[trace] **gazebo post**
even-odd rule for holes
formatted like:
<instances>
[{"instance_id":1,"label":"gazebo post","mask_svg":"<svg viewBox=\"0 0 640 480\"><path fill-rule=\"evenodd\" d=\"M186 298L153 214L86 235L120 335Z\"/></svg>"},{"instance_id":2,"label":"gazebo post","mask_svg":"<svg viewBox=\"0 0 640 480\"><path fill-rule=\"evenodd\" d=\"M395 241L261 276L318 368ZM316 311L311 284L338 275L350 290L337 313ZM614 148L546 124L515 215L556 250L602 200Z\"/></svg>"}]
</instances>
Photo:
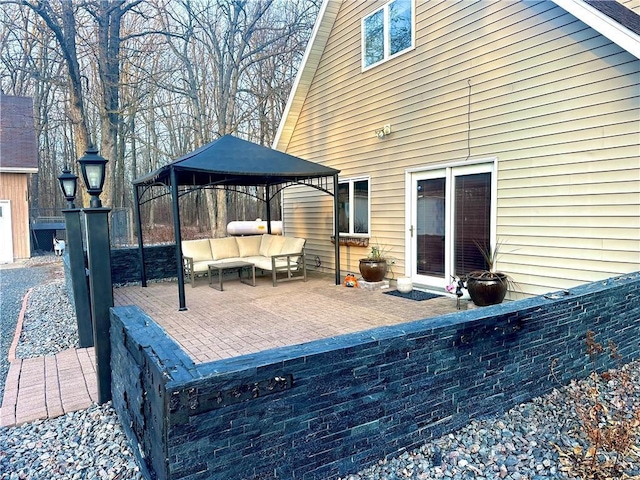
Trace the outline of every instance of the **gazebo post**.
<instances>
[{"instance_id":1,"label":"gazebo post","mask_svg":"<svg viewBox=\"0 0 640 480\"><path fill-rule=\"evenodd\" d=\"M340 259L339 230L339 197L338 199L339 184L338 173L333 176L333 184L334 214L334 224L335 246L335 285L341 285Z\"/></svg>"},{"instance_id":2,"label":"gazebo post","mask_svg":"<svg viewBox=\"0 0 640 480\"><path fill-rule=\"evenodd\" d=\"M176 254L178 287L179 299L179 311L187 311L185 299L184 273L182 260L181 239L178 188L176 172L173 166L170 170L171 187L174 227L174 236L176 243L175 250Z\"/></svg>"},{"instance_id":3,"label":"gazebo post","mask_svg":"<svg viewBox=\"0 0 640 480\"><path fill-rule=\"evenodd\" d=\"M146 267L143 244L143 239L141 219L140 203L139 190L138 191L139 186L134 185L134 195L135 215L139 247L138 248L140 267L140 274L142 288L147 286Z\"/></svg>"},{"instance_id":4,"label":"gazebo post","mask_svg":"<svg viewBox=\"0 0 640 480\"><path fill-rule=\"evenodd\" d=\"M270 202L271 196L270 198L269 184L265 184L265 191L266 211L267 231L268 235L272 233L271 222L271 207Z\"/></svg>"}]
</instances>

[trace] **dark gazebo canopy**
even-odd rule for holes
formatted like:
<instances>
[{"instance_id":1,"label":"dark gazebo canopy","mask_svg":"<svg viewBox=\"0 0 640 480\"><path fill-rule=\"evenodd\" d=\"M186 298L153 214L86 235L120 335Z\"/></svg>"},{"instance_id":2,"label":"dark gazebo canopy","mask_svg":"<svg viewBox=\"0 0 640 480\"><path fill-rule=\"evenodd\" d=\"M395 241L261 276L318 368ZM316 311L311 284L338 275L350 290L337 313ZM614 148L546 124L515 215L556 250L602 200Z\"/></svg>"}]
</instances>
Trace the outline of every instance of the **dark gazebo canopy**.
<instances>
[{"instance_id":1,"label":"dark gazebo canopy","mask_svg":"<svg viewBox=\"0 0 640 480\"><path fill-rule=\"evenodd\" d=\"M144 199L146 193L154 186L163 186L168 188L172 196L173 213L180 309L185 310L184 274L182 263L181 237L179 211L179 187L185 187L191 190L209 188L225 188L239 186L265 186L267 208L267 224L270 232L270 201L279 191L290 185L306 185L333 195L332 191L328 188L329 179L333 177L333 193L338 191L338 170L315 163L229 135L225 135L217 140L206 145L174 161L167 165L134 180L134 188L142 285L146 287L146 274L140 214L140 205L155 198ZM339 242L336 242L335 250L336 260L336 284L340 284ZM337 196L334 195L334 229L338 232L337 217Z\"/></svg>"},{"instance_id":2,"label":"dark gazebo canopy","mask_svg":"<svg viewBox=\"0 0 640 480\"><path fill-rule=\"evenodd\" d=\"M225 135L217 140L201 147L194 151L153 172L134 180L134 185L160 185L171 186L171 172L175 171L176 178L178 185L191 186L227 185L238 186L257 186L290 184L316 178L331 177L338 174L338 170L315 163L229 135Z\"/></svg>"}]
</instances>

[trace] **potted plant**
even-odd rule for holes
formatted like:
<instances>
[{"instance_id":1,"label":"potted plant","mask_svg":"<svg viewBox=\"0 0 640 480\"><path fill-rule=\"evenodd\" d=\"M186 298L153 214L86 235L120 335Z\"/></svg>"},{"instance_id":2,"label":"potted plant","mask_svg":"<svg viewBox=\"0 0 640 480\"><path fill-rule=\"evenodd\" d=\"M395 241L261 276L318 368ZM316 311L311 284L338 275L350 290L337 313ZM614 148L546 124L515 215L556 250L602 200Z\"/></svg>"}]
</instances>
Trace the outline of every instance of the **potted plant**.
<instances>
[{"instance_id":1,"label":"potted plant","mask_svg":"<svg viewBox=\"0 0 640 480\"><path fill-rule=\"evenodd\" d=\"M500 241L496 244L495 248L488 247L475 241L475 243L483 257L487 265L487 270L478 270L470 272L466 277L466 286L472 301L478 306L487 306L501 303L504 299L509 286L512 282L511 278L506 274L502 272L496 271L496 264L502 242Z\"/></svg>"},{"instance_id":2,"label":"potted plant","mask_svg":"<svg viewBox=\"0 0 640 480\"><path fill-rule=\"evenodd\" d=\"M385 248L375 243L371 248L369 255L366 258L360 259L359 269L363 279L368 282L378 282L383 280L387 272L387 260L385 257Z\"/></svg>"}]
</instances>

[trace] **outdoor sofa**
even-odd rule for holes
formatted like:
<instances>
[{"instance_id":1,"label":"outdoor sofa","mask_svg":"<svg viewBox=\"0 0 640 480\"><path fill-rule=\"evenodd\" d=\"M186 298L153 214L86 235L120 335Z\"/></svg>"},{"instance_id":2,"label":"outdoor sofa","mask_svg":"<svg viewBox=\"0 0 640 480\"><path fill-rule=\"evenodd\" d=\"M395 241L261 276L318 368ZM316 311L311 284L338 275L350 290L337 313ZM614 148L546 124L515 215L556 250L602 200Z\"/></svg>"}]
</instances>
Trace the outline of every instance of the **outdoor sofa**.
<instances>
[{"instance_id":1,"label":"outdoor sofa","mask_svg":"<svg viewBox=\"0 0 640 480\"><path fill-rule=\"evenodd\" d=\"M209 270L208 266L241 261L253 264L255 268L272 272L273 287L277 285L278 280L277 273L286 272L286 278L279 281L299 279L307 280L304 246L306 239L268 234L257 235L191 240L181 242L185 277L194 288L196 275L206 276Z\"/></svg>"}]
</instances>

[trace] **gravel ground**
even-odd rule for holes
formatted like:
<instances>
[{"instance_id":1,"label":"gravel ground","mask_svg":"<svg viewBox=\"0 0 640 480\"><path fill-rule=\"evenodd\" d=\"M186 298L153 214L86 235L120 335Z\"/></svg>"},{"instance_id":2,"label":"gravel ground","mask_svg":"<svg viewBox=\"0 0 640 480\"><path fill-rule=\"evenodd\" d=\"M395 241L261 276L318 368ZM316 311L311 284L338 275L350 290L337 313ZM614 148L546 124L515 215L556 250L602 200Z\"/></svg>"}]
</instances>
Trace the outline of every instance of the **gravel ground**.
<instances>
[{"instance_id":1,"label":"gravel ground","mask_svg":"<svg viewBox=\"0 0 640 480\"><path fill-rule=\"evenodd\" d=\"M94 405L87 410L71 413L54 419L37 421L10 428L0 428L0 480L94 479L127 480L143 479L115 412L109 403L100 406ZM22 304L22 299L29 288L34 287L26 307L23 327L16 351L17 358L29 358L46 355L53 355L62 350L77 347L78 341L75 313L69 301L64 281L60 257L37 257L26 263L25 268L1 269L3 294L2 301L2 342L8 346L2 352L3 365L7 364L0 377L3 386L8 368L6 353L13 338L18 314ZM4 292L5 282L12 287L8 292ZM14 316L9 322L8 315Z\"/></svg>"},{"instance_id":2,"label":"gravel ground","mask_svg":"<svg viewBox=\"0 0 640 480\"><path fill-rule=\"evenodd\" d=\"M450 479L454 480L473 479L541 480L546 479L590 479L595 480L618 479L640 480L640 362L636 361L616 370L600 375L593 374L590 378L555 390L551 393L515 407L501 416L471 423L458 431L444 436L415 450L377 464L356 474L347 476L346 480ZM600 447L594 457L595 438L599 438Z\"/></svg>"},{"instance_id":3,"label":"gravel ground","mask_svg":"<svg viewBox=\"0 0 640 480\"><path fill-rule=\"evenodd\" d=\"M33 287L25 312L25 318L19 342L16 348L16 357L24 359L55 354L66 349L79 347L78 335L75 312L69 301L64 278L58 278L44 284Z\"/></svg>"},{"instance_id":4,"label":"gravel ground","mask_svg":"<svg viewBox=\"0 0 640 480\"><path fill-rule=\"evenodd\" d=\"M0 395L1 401L4 391L4 385L9 366L8 359L8 351L12 342L18 317L22 304L23 298L29 289L48 282L62 274L62 263L60 257L53 256L35 257L19 266L1 266L0 271Z\"/></svg>"},{"instance_id":5,"label":"gravel ground","mask_svg":"<svg viewBox=\"0 0 640 480\"><path fill-rule=\"evenodd\" d=\"M27 479L32 480L47 480L60 479L69 480L86 479L133 480L142 479L141 475L116 414L109 404L99 406L95 405L86 410L68 414L54 419L27 423L20 427L8 428L0 428L0 479L5 480Z\"/></svg>"},{"instance_id":6,"label":"gravel ground","mask_svg":"<svg viewBox=\"0 0 640 480\"><path fill-rule=\"evenodd\" d=\"M640 479L640 360L620 368L556 389L550 394L517 406L503 415L473 422L466 427L424 445L420 448L380 462L356 474L346 476L347 480L451 479L455 480L476 479L538 480L547 479ZM43 479L143 479L112 406L108 403L54 419L39 421L12 428L0 428L0 480ZM38 267L1 271L3 292L2 305L2 337L14 335L3 327L10 324L4 313L17 315L21 302L20 293L41 281L44 285L35 287L28 305L23 334L17 350L21 357L48 354L76 345L75 318L61 280L56 279L56 274ZM5 280L12 295L4 294ZM598 450L591 449L597 437L599 444Z\"/></svg>"}]
</instances>

